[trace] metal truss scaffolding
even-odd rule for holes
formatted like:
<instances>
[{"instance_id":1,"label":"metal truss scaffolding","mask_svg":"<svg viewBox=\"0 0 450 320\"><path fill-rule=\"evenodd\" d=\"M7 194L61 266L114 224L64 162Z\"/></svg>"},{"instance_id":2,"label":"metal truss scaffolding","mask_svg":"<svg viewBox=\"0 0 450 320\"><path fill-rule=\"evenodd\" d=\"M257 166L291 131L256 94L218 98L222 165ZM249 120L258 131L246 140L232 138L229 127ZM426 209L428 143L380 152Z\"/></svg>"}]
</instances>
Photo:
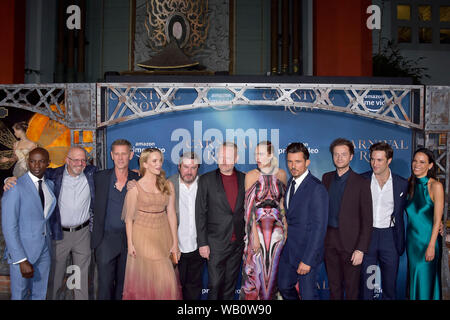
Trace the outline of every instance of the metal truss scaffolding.
<instances>
[{"instance_id":1,"label":"metal truss scaffolding","mask_svg":"<svg viewBox=\"0 0 450 320\"><path fill-rule=\"evenodd\" d=\"M63 124L70 129L71 137L71 145L76 145L88 148L89 152L89 156L95 163L97 162L96 143L96 96L95 92L96 88L95 84L85 83L71 83L69 84L36 84L14 85L0 85L0 106L13 107L26 110L44 115L51 119ZM92 137L92 141L85 141L84 137L86 131L90 131Z\"/></svg>"},{"instance_id":2,"label":"metal truss scaffolding","mask_svg":"<svg viewBox=\"0 0 450 320\"><path fill-rule=\"evenodd\" d=\"M225 110L242 106L265 106L282 107L294 113L303 109L310 110L318 109L352 114L379 120L408 128L423 129L423 86L360 85L345 84L341 85L325 84L299 84L215 83L150 83L146 84L126 83L97 83L97 122L100 127L107 126L117 123L164 113L210 107L220 110ZM373 107L368 105L376 94L378 101ZM189 98L181 100L181 94ZM100 108L103 102L104 108Z\"/></svg>"},{"instance_id":3,"label":"metal truss scaffolding","mask_svg":"<svg viewBox=\"0 0 450 320\"><path fill-rule=\"evenodd\" d=\"M434 152L437 168L437 179L443 183L445 192L444 211L443 221L447 221L447 227L450 226L448 222L449 203L450 181L449 177L450 165L450 86L426 86L425 109L425 126L424 130L416 135L416 147L424 146ZM442 293L444 299L450 300L450 283L448 257L448 250L445 245L444 241L442 252L442 261L441 265L442 269ZM444 240L447 236L447 228L445 228Z\"/></svg>"}]
</instances>

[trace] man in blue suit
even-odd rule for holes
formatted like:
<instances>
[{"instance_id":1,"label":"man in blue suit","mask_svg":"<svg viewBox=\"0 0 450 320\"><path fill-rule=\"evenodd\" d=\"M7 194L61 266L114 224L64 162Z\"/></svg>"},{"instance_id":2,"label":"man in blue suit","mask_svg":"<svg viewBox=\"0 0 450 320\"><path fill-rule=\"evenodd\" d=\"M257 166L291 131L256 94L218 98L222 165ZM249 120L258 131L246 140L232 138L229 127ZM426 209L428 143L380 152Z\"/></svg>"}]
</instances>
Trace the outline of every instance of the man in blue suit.
<instances>
[{"instance_id":1,"label":"man in blue suit","mask_svg":"<svg viewBox=\"0 0 450 320\"><path fill-rule=\"evenodd\" d=\"M284 205L288 227L288 236L280 258L278 274L278 285L283 298L287 300L295 300L300 298L306 300L317 300L318 296L316 283L318 268L323 259L324 242L328 221L329 200L327 191L320 181L309 172L308 167L310 163L308 149L301 143L296 142L289 145L286 150L287 158L287 165L292 177L288 182L288 187L285 197ZM295 287L298 283L299 290L298 294Z\"/></svg>"},{"instance_id":2,"label":"man in blue suit","mask_svg":"<svg viewBox=\"0 0 450 320\"><path fill-rule=\"evenodd\" d=\"M5 255L10 265L11 293L11 300L23 300L27 299L44 300L46 296L49 273L51 261L50 254L50 234L49 219L53 212L56 204L56 198L52 191L54 186L52 182L44 178L44 173L50 162L48 151L39 147L32 150L27 161L29 171L17 180L17 186L5 192L2 199L2 228L6 244Z\"/></svg>"},{"instance_id":3,"label":"man in blue suit","mask_svg":"<svg viewBox=\"0 0 450 320\"><path fill-rule=\"evenodd\" d=\"M362 266L362 284L361 293L364 300L374 300L375 277L374 276L377 264L379 264L381 274L382 294L382 298L386 300L391 300L396 298L396 284L399 262L399 258L403 253L405 249L405 238L403 214L405 209L408 184L407 180L391 172L389 166L393 157L393 150L391 146L384 142L374 143L370 148L370 163L373 170L362 174L363 177L371 180L371 188L373 211L373 226L370 244L368 252L364 256Z\"/></svg>"}]
</instances>

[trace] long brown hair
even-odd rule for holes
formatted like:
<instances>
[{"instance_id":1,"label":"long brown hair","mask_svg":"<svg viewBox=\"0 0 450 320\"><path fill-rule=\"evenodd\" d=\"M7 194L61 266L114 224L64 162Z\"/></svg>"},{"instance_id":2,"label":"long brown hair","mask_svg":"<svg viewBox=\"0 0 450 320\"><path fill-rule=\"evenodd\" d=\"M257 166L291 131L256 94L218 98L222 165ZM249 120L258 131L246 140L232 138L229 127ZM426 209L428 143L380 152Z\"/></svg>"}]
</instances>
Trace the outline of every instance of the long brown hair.
<instances>
[{"instance_id":1,"label":"long brown hair","mask_svg":"<svg viewBox=\"0 0 450 320\"><path fill-rule=\"evenodd\" d=\"M431 178L436 179L436 165L433 152L430 150L426 148L420 148L414 152L413 158L413 160L417 153L422 153L426 155L428 159L428 162L433 164L432 168L428 170L427 175L427 177ZM411 172L411 175L408 180L409 183L408 194L409 199L412 199L414 195L414 191L416 182L415 176L413 172Z\"/></svg>"},{"instance_id":2,"label":"long brown hair","mask_svg":"<svg viewBox=\"0 0 450 320\"><path fill-rule=\"evenodd\" d=\"M145 167L143 165L148 159L151 153L157 152L161 155L162 161L163 162L164 161L164 157L161 151L157 148L146 148L141 154L139 160L140 169L139 170L141 176L145 175L146 171ZM168 181L166 178L165 171L161 169L161 170L160 174L156 176L156 186L159 191L165 194L169 195L171 194Z\"/></svg>"}]
</instances>

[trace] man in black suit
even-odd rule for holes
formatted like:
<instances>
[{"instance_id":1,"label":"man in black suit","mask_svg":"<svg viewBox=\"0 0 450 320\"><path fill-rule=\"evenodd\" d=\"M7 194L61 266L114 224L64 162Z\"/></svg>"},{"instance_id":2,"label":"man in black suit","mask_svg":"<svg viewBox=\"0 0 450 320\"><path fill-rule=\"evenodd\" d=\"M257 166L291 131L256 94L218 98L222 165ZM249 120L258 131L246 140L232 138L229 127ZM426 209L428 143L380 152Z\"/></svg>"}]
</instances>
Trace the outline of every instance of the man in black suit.
<instances>
[{"instance_id":1,"label":"man in black suit","mask_svg":"<svg viewBox=\"0 0 450 320\"><path fill-rule=\"evenodd\" d=\"M122 209L127 190L126 186L127 182L134 179L138 180L138 174L128 169L129 162L133 157L132 144L126 140L119 139L113 142L111 149L111 156L114 163L114 168L100 171L96 173L94 177L95 185L95 198L93 222L93 231L91 237L91 246L94 250L98 273L98 294L97 299L102 300L121 300L122 296L127 254L127 240L125 228L125 224L121 219Z\"/></svg>"},{"instance_id":2,"label":"man in black suit","mask_svg":"<svg viewBox=\"0 0 450 320\"><path fill-rule=\"evenodd\" d=\"M233 299L244 247L244 203L245 189L244 185L245 175L234 168L238 158L236 144L225 141L219 149L218 156L218 169L202 175L199 179L196 200L196 217L197 239L200 255L208 260L208 300L229 300Z\"/></svg>"},{"instance_id":3,"label":"man in black suit","mask_svg":"<svg viewBox=\"0 0 450 320\"><path fill-rule=\"evenodd\" d=\"M399 258L403 253L405 249L405 235L403 214L406 204L406 199L408 188L408 184L407 180L393 173L389 167L393 157L393 150L391 146L383 141L370 146L370 163L373 170L362 174L362 176L370 180L373 205L373 225L370 245L367 254L364 256L362 266L362 284L361 293L364 300L374 300L374 277L377 264L379 264L381 273L382 295L383 300L392 300L396 298L396 284L399 262Z\"/></svg>"}]
</instances>

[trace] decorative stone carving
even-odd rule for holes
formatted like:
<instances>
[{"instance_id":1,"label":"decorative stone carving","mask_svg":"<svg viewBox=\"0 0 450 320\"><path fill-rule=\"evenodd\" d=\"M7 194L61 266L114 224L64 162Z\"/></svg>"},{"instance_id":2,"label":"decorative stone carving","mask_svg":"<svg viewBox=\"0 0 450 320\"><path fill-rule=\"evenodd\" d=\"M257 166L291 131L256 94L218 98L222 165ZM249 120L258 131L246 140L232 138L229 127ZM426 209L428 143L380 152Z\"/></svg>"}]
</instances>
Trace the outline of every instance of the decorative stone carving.
<instances>
[{"instance_id":1,"label":"decorative stone carving","mask_svg":"<svg viewBox=\"0 0 450 320\"><path fill-rule=\"evenodd\" d=\"M134 70L143 70L137 65L158 53L161 48L171 41L177 40L178 44L185 54L191 57L193 61L198 61L207 68L214 71L221 71L228 70L229 60L229 0L193 0L189 1L175 0L136 0L136 26L134 46Z\"/></svg>"}]
</instances>

